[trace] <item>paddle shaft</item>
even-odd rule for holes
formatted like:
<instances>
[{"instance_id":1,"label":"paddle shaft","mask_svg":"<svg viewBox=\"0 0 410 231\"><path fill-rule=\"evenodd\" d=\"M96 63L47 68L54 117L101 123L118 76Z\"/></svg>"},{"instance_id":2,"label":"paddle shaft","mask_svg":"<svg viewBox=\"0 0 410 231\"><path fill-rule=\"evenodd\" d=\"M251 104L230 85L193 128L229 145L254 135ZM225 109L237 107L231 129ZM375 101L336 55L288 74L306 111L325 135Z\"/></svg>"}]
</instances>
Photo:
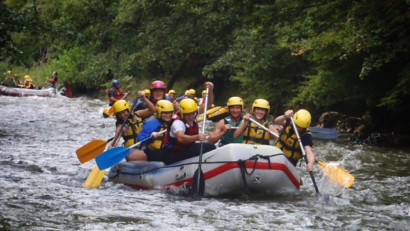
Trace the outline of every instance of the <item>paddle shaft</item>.
<instances>
[{"instance_id":1,"label":"paddle shaft","mask_svg":"<svg viewBox=\"0 0 410 231\"><path fill-rule=\"evenodd\" d=\"M249 119L249 120L257 125L263 129L268 132L272 135L278 138L279 138L279 135L273 132L267 128L263 125L259 123L255 120L252 118Z\"/></svg>"},{"instance_id":2,"label":"paddle shaft","mask_svg":"<svg viewBox=\"0 0 410 231\"><path fill-rule=\"evenodd\" d=\"M308 160L300 137L298 132L297 129L296 125L292 117L290 118L294 129L294 131L297 137L300 147L302 154L306 164L308 164ZM314 177L312 171L309 171L310 176L312 180L312 182L314 186L316 193L319 193L319 191Z\"/></svg>"},{"instance_id":3,"label":"paddle shaft","mask_svg":"<svg viewBox=\"0 0 410 231\"><path fill-rule=\"evenodd\" d=\"M146 141L154 137L152 136L151 136L147 138L141 141L140 141L137 143L127 148L129 148L129 149L137 146L141 144L141 143ZM165 133L167 130L167 129L164 130L158 133L158 135Z\"/></svg>"},{"instance_id":4,"label":"paddle shaft","mask_svg":"<svg viewBox=\"0 0 410 231\"><path fill-rule=\"evenodd\" d=\"M202 164L203 146L204 141L201 141L200 153L199 158L198 167L197 182L196 181L197 187L197 192L193 192L196 193L196 196L202 196L199 192L201 191L200 188L201 177L203 177L202 168L201 170ZM206 91L205 101L203 122L202 127L202 134L205 134L205 130L207 117L207 113L208 101L209 88L207 88ZM195 179L194 180L195 182Z\"/></svg>"},{"instance_id":5,"label":"paddle shaft","mask_svg":"<svg viewBox=\"0 0 410 231\"><path fill-rule=\"evenodd\" d=\"M137 97L134 103L133 104L133 105L127 116L119 130L120 131L116 134L114 139L111 145L114 146L117 140L122 133L122 130L125 125L127 122L131 114L133 114L133 112L136 106L136 103L138 99L138 97Z\"/></svg>"}]
</instances>

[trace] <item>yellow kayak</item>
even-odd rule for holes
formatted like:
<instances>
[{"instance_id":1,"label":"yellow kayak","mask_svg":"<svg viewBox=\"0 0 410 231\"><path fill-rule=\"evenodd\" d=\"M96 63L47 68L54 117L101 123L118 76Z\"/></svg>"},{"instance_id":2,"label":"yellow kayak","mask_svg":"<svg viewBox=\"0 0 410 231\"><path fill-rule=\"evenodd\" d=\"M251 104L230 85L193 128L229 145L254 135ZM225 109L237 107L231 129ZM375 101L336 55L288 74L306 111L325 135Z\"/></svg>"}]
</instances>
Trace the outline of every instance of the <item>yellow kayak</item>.
<instances>
[{"instance_id":1,"label":"yellow kayak","mask_svg":"<svg viewBox=\"0 0 410 231\"><path fill-rule=\"evenodd\" d=\"M109 106L109 107L104 108L103 113L103 117L106 118L107 118L114 115L114 111L112 107L113 106Z\"/></svg>"},{"instance_id":2,"label":"yellow kayak","mask_svg":"<svg viewBox=\"0 0 410 231\"><path fill-rule=\"evenodd\" d=\"M217 122L222 119L229 115L229 113L228 108L220 106L219 106L212 108L208 110L207 111L207 119L213 121L213 122ZM202 114L198 116L197 121L203 121L203 114Z\"/></svg>"}]
</instances>

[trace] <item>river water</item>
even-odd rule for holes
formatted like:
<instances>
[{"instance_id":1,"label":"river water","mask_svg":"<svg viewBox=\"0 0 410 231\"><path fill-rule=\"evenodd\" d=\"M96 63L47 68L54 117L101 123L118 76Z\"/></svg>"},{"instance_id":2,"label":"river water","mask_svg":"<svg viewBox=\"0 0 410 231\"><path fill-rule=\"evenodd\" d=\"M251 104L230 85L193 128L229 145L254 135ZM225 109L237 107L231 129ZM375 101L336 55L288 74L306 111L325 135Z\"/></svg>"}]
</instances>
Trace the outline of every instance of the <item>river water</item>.
<instances>
[{"instance_id":1,"label":"river water","mask_svg":"<svg viewBox=\"0 0 410 231\"><path fill-rule=\"evenodd\" d=\"M335 141L315 140L314 150L319 160L329 162L343 159L343 164L357 179L351 188L343 190L329 187L319 166L315 167L314 174L323 194L316 195L308 174L304 167L298 167L304 183L298 195L278 197L205 198L200 201L193 201L189 198L155 190L139 191L103 180L100 189L83 189L82 185L95 164L94 160L80 165L75 153L77 149L94 139L109 139L113 134L115 121L111 118L105 119L100 115L107 102L80 98L70 99L63 97L47 99L34 97L26 98L0 97L0 230L188 230L410 230L410 150L354 145L349 145L341 138Z\"/></svg>"}]
</instances>

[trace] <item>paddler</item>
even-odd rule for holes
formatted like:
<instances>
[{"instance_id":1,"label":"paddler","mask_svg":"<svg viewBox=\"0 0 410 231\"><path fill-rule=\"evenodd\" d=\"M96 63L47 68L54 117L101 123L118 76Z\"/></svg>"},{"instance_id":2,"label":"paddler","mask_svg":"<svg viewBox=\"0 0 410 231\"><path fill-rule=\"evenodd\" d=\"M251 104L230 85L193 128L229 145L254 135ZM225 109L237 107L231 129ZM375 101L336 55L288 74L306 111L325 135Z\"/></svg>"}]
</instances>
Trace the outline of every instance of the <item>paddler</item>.
<instances>
[{"instance_id":1,"label":"paddler","mask_svg":"<svg viewBox=\"0 0 410 231\"><path fill-rule=\"evenodd\" d=\"M311 116L309 112L305 109L301 109L294 114L292 110L288 110L282 115L277 117L274 121L275 124L282 125L283 129L278 140L275 145L282 150L291 163L295 166L299 160L303 157L296 134L292 125L291 119L289 118L293 117L299 135L307 156L308 162L306 166L308 171L312 171L315 163L315 158L312 147L313 147L313 141L312 134L308 129L310 125L311 121Z\"/></svg>"},{"instance_id":2,"label":"paddler","mask_svg":"<svg viewBox=\"0 0 410 231\"><path fill-rule=\"evenodd\" d=\"M251 144L262 144L269 145L270 143L269 141L273 139L277 140L277 137L267 132L256 124L249 120L251 118L252 114L248 113L243 116L243 120L247 122L242 123L239 127L234 133L234 138L237 138L243 135L243 139L242 143ZM275 134L279 134L276 128L272 122L267 121L267 116L270 110L270 106L268 101L264 99L258 99L254 101L252 107L252 111L254 117L253 119L260 124L267 128Z\"/></svg>"}]
</instances>

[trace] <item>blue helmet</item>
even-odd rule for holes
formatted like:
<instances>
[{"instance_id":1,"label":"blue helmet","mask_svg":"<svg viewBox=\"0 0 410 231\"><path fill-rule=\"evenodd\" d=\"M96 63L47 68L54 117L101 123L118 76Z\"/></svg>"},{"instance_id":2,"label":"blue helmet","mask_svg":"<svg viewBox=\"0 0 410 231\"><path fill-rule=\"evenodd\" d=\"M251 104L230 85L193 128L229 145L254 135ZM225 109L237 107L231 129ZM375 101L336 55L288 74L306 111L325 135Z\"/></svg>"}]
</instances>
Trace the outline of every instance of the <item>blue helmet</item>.
<instances>
[{"instance_id":1,"label":"blue helmet","mask_svg":"<svg viewBox=\"0 0 410 231\"><path fill-rule=\"evenodd\" d=\"M120 85L120 81L119 80L115 80L112 82L112 86L115 87L119 85Z\"/></svg>"}]
</instances>

